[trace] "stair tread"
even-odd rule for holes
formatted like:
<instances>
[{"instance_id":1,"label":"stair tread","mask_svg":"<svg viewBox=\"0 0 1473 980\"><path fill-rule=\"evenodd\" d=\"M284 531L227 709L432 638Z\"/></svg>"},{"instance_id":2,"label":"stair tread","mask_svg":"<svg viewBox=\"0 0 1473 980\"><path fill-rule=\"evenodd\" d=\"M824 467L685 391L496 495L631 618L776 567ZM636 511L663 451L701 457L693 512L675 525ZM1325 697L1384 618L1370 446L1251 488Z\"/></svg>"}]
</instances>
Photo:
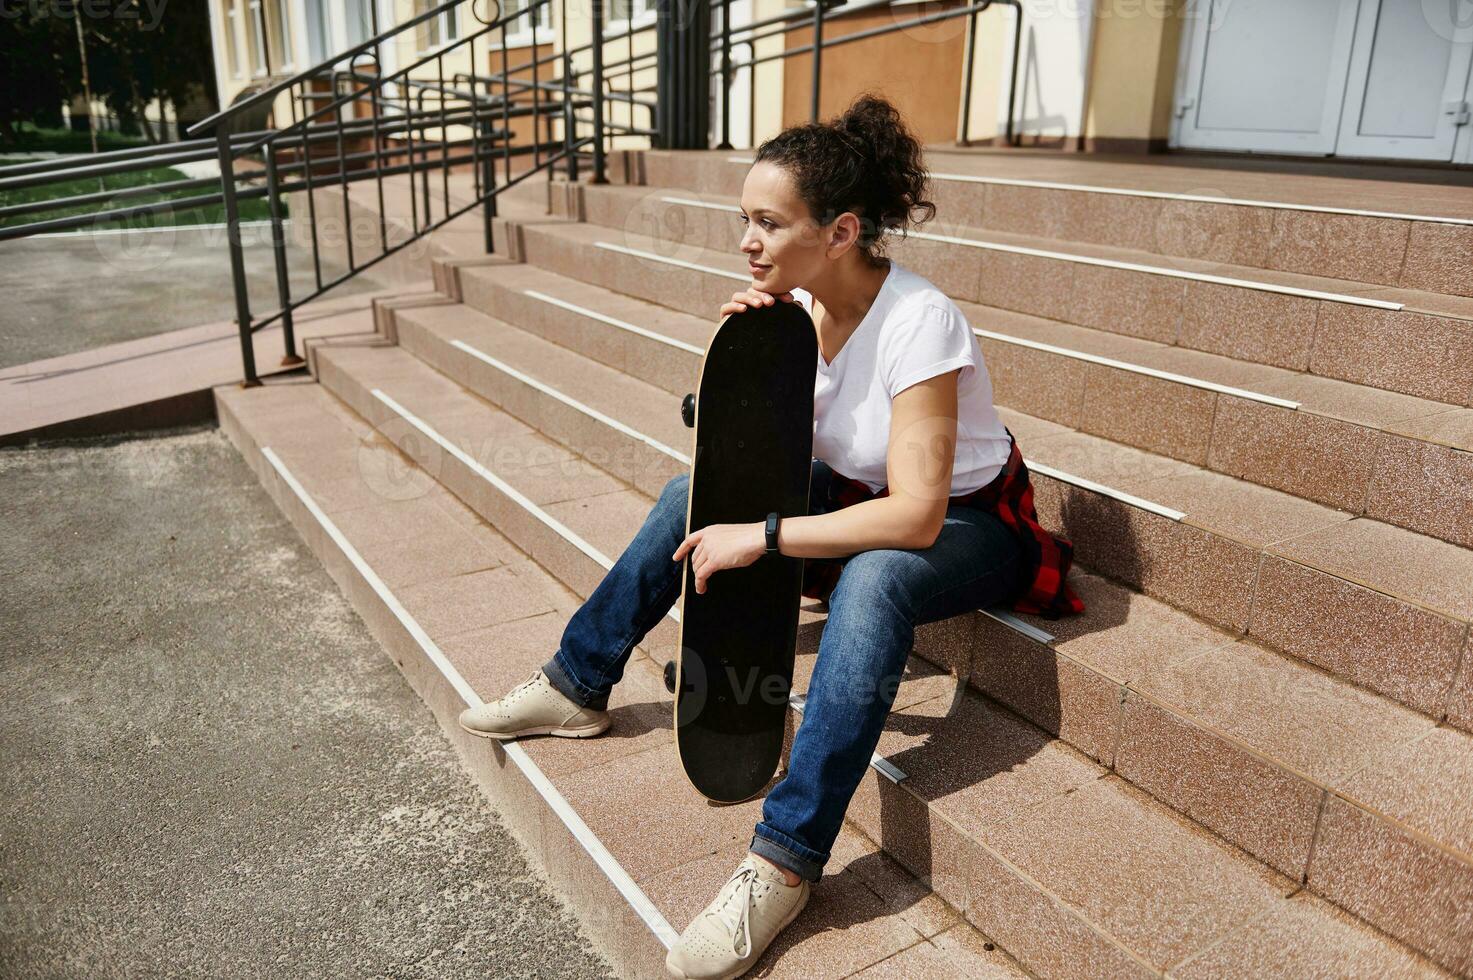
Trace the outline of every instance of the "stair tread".
<instances>
[{"instance_id":1,"label":"stair tread","mask_svg":"<svg viewBox=\"0 0 1473 980\"><path fill-rule=\"evenodd\" d=\"M1075 757L1076 772L1095 774L1078 792L1046 793L1032 806L991 829L984 845L1009 860L1082 913L1164 966L1215 942L1245 916L1292 892L1293 884L1061 745L1053 752ZM650 883L650 896L673 894L659 889L659 876L704 875L707 888L686 888L689 903L717 887L733 862L700 858L681 866L676 855L728 850L739 857L761 804L713 810L687 790L669 743L638 749L552 779L641 884ZM434 637L446 637L444 651L486 659L486 631L501 627L519 629L522 643L493 648L508 658L515 649L528 669L547 657L546 641L570 604L566 590L528 559L502 568L495 582L498 601L487 614L499 620L470 626L465 610L492 585L489 571L449 576L435 587L406 590L404 603ZM870 964L852 958L865 948L883 952L873 963L916 944L923 935L897 911L888 915L879 891L851 878L833 889L832 914L845 924L841 947L824 941L818 918L781 945L784 971L844 956L845 973ZM332 458L320 443L288 447L282 454L309 489L320 478L315 469ZM641 660L633 686L657 697L654 665ZM391 351L370 348L350 369L368 371L368 361L403 361ZM333 434L341 447L353 447L353 419L344 419ZM377 382L406 386L407 367L394 364ZM650 822L637 819L654 807L664 814L653 847ZM1164 888L1191 896L1189 903L1164 903L1155 899ZM282 416L257 426L296 427L295 420ZM539 758L545 739L525 743L534 760ZM374 438L367 423L358 422L356 438ZM1014 755L1018 746L1001 738L997 748ZM1023 724L991 708L1015 728ZM1017 760L999 765L997 771L1010 771ZM325 356L339 360L344 352L336 348ZM968 702L982 707L981 698L968 694ZM1046 746L1059 741L1038 733ZM1098 839L1083 847L1086 833ZM915 709L903 709L897 723ZM1053 847L1039 844L1052 835Z\"/></svg>"},{"instance_id":2,"label":"stair tread","mask_svg":"<svg viewBox=\"0 0 1473 980\"><path fill-rule=\"evenodd\" d=\"M1053 649L1169 704L1200 724L1221 730L1263 754L1329 786L1366 765L1366 758L1381 745L1400 745L1432 728L1434 721L1388 699L1204 623L1160 601L1130 591L1095 575L1076 576L1076 587L1096 615L1037 622L1055 635ZM612 544L605 553L616 556L631 538L653 501L631 490L616 503L601 496L570 501L558 516L575 526L593 527L589 535ZM795 690L804 690L812 667L812 641L805 639L799 642L804 653L795 672ZM1192 672L1198 666L1216 671L1210 681ZM1118 619L1118 625L1101 630L1101 617ZM918 687L918 678L907 678L906 690ZM437 383L454 388L450 378ZM595 515L607 508L607 520ZM1128 468L1141 469L1136 460Z\"/></svg>"},{"instance_id":3,"label":"stair tread","mask_svg":"<svg viewBox=\"0 0 1473 980\"><path fill-rule=\"evenodd\" d=\"M518 742L678 931L711 898L745 853L753 823L760 819L761 800L715 809L688 788L669 731L670 703L657 669L646 659L634 657L611 702L613 728L601 738L588 740L530 739ZM793 927L762 961L785 976L841 976L884 960L944 929L972 932L957 947L988 962L1002 976L1027 976L1005 956L982 956L976 932L859 833L845 827L826 876L833 875L815 908L824 910ZM518 552L515 560L485 572L448 574L437 582L394 592L400 601L474 688L488 697L510 681L523 679L548 656L577 600L547 572ZM268 386L221 396L263 447L271 445L310 494L342 479L332 464L382 437L320 386ZM420 495L377 506L394 511L413 503L464 511L453 523L471 533L475 515L421 472ZM326 424L313 425L311 436L300 432L303 416ZM650 811L663 814L659 822L642 819ZM323 505L330 519L345 511ZM273 413L256 410L270 401ZM339 529L357 549L352 533ZM566 764L575 755L585 764ZM896 885L882 893L880 882Z\"/></svg>"},{"instance_id":4,"label":"stair tread","mask_svg":"<svg viewBox=\"0 0 1473 980\"><path fill-rule=\"evenodd\" d=\"M1166 704L1198 725L1222 731L1266 757L1329 786L1349 785L1343 777L1369 772L1381 752L1413 742L1436 724L1432 720L1386 698L1203 623L1165 604L1091 575L1078 575L1074 581L1095 615L1054 621L1034 620L1054 634L1053 649ZM654 501L632 489L619 494L591 494L549 509L585 537L602 543L610 559L622 552ZM896 702L897 710L946 709L951 703L943 675L934 669L909 671ZM459 386L402 351L365 348L362 357L384 364L387 377L402 368L423 375L425 395L436 400ZM1428 795L1416 805L1402 803L1409 824L1437 838L1437 828L1418 815L1436 812L1440 802L1473 790L1472 774L1465 786L1433 781L1424 786ZM805 691L816 652L813 625L822 621L820 613L805 612L794 690ZM887 730L880 751L915 779L894 736ZM501 413L462 389L464 399L490 417ZM1473 739L1451 742L1450 754L1460 746L1473 766ZM902 758L894 758L888 747L898 746ZM1460 847L1456 837L1445 842L1447 847Z\"/></svg>"},{"instance_id":5,"label":"stair tread","mask_svg":"<svg viewBox=\"0 0 1473 980\"><path fill-rule=\"evenodd\" d=\"M1473 408L1192 349L964 300L956 301L973 328L987 330L1218 384L1244 388L1252 393L1297 401L1303 410L1462 450L1473 451ZM679 247L627 231L612 239L609 229L592 225L572 224L538 230L589 245L606 240L736 274L745 273L743 260L732 253L685 244ZM552 271L537 269L539 276L550 276L548 288L581 286L584 292L632 302L628 309L669 318L668 308L587 285ZM732 280L733 293L742 285ZM677 312L695 322L706 322ZM501 275L514 275L502 268Z\"/></svg>"},{"instance_id":6,"label":"stair tread","mask_svg":"<svg viewBox=\"0 0 1473 980\"><path fill-rule=\"evenodd\" d=\"M1473 320L1473 298L1278 270L1236 265L1080 241L1063 241L1046 237L971 226L933 219L914 228L922 234L942 235L992 244L1030 249L1076 258L1103 260L1279 287L1401 303L1406 309L1462 320ZM676 189L609 184L585 187L585 193L616 195L633 199L666 196L684 196ZM736 196L702 192L698 199L706 204L728 208L740 205ZM891 245L891 252L903 253L905 243L898 240ZM733 219L733 231L739 239L741 225Z\"/></svg>"},{"instance_id":7,"label":"stair tread","mask_svg":"<svg viewBox=\"0 0 1473 980\"><path fill-rule=\"evenodd\" d=\"M1052 151L1026 152L1014 148L966 147L931 143L925 147L928 168L935 172L1095 186L1106 188L1212 196L1228 199L1414 214L1473 220L1473 203L1469 200L1466 184L1406 179L1368 179L1337 166L1338 172L1292 172L1278 159L1258 170L1241 159L1222 160L1142 158L1138 155L1061 155ZM645 155L670 157L751 158L751 151L643 150Z\"/></svg>"}]
</instances>

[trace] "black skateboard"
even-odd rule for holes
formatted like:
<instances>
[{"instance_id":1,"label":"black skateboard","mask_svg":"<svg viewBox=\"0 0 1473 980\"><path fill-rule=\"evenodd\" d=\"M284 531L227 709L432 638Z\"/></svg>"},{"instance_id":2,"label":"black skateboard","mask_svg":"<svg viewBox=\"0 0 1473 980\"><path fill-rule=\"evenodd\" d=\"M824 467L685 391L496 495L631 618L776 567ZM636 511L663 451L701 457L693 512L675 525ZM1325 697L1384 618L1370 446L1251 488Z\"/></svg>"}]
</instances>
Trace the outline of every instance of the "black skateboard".
<instances>
[{"instance_id":1,"label":"black skateboard","mask_svg":"<svg viewBox=\"0 0 1473 980\"><path fill-rule=\"evenodd\" d=\"M757 795L776 772L784 740L800 606L803 559L765 554L746 567L718 570L707 579L705 593L697 593L689 555L684 562L678 660L666 664L666 685L675 693L674 722L678 752L686 775L698 791L716 803L737 803ZM682 415L695 432L686 529L688 533L713 524L764 522L769 511L787 518L808 513L814 408L813 399L818 347L813 321L799 304L779 301L773 305L729 315L716 330L703 358L697 394L686 396Z\"/></svg>"}]
</instances>

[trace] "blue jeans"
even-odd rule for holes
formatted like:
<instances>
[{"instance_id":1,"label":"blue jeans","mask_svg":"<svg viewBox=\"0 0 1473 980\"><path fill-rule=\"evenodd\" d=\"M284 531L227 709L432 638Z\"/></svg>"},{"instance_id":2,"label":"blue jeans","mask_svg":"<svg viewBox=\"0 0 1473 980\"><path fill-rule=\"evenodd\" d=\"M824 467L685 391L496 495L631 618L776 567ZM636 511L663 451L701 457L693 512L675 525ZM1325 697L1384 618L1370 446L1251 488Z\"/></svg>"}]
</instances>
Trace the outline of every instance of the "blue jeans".
<instances>
[{"instance_id":1,"label":"blue jeans","mask_svg":"<svg viewBox=\"0 0 1473 980\"><path fill-rule=\"evenodd\" d=\"M817 883L848 806L878 742L912 646L915 626L1012 600L1022 589L1022 545L995 515L974 507L951 505L937 541L927 549L873 549L848 556L833 591L802 718L791 747L787 775L768 792L750 849ZM636 536L566 627L558 650L542 669L553 685L580 705L605 710L611 688L620 678L633 648L680 598L684 563L670 559L684 538L689 476L671 478ZM810 513L822 513L831 468L815 458L812 471Z\"/></svg>"}]
</instances>

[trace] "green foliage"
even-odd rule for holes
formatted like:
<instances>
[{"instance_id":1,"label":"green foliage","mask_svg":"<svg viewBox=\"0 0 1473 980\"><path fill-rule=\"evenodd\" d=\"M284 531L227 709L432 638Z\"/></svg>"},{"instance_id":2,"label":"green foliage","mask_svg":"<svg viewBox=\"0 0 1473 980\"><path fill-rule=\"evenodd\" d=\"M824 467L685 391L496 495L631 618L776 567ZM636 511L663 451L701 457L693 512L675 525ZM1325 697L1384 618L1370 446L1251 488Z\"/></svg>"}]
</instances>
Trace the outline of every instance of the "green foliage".
<instances>
[{"instance_id":1,"label":"green foliage","mask_svg":"<svg viewBox=\"0 0 1473 980\"><path fill-rule=\"evenodd\" d=\"M0 29L0 147L15 147L23 123L56 124L61 106L84 90L76 30L80 21L86 49L91 90L117 116L124 131L148 131L150 124L142 117L143 107L159 96L178 106L191 104L202 91L213 110L213 64L207 5L197 0L7 0Z\"/></svg>"},{"instance_id":2,"label":"green foliage","mask_svg":"<svg viewBox=\"0 0 1473 980\"><path fill-rule=\"evenodd\" d=\"M158 184L186 179L184 174L172 168L152 168L97 178L85 178L20 190L0 191L0 207L41 200L49 200ZM167 199L179 199L213 193L215 188L208 187L179 190L108 202L66 207L0 219L0 227L11 226L139 204L148 204ZM201 207L192 207L178 212L143 215L124 221L111 220L93 223L90 228L138 228L220 223L224 221L223 204ZM270 216L265 200L251 199L239 201L240 220L264 220ZM0 166L24 162L26 158L0 158Z\"/></svg>"}]
</instances>

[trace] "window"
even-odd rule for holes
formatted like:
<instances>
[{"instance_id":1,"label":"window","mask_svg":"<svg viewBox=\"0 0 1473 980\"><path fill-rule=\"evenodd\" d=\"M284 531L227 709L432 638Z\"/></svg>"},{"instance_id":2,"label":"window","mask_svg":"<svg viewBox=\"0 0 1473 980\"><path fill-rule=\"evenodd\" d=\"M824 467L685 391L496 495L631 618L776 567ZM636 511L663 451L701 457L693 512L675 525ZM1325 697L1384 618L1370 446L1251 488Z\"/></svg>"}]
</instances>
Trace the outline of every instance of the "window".
<instances>
[{"instance_id":1,"label":"window","mask_svg":"<svg viewBox=\"0 0 1473 980\"><path fill-rule=\"evenodd\" d=\"M263 13L260 0L249 0L249 16L253 46L254 73L259 76L267 74L268 68L266 58L266 35L263 29Z\"/></svg>"},{"instance_id":2,"label":"window","mask_svg":"<svg viewBox=\"0 0 1473 980\"><path fill-rule=\"evenodd\" d=\"M628 30L631 25L636 27L655 22L656 16L656 9L654 0L607 0L606 33Z\"/></svg>"},{"instance_id":3,"label":"window","mask_svg":"<svg viewBox=\"0 0 1473 980\"><path fill-rule=\"evenodd\" d=\"M455 40L459 37L458 26L458 13L460 8L457 6L420 24L416 30L418 50L423 51L434 49ZM414 16L419 16L441 5L444 0L414 0Z\"/></svg>"},{"instance_id":4,"label":"window","mask_svg":"<svg viewBox=\"0 0 1473 980\"><path fill-rule=\"evenodd\" d=\"M510 20L507 35L508 43L534 43L534 27L537 42L549 42L551 29L551 3L544 3L529 14ZM532 0L502 0L502 16L509 18L519 12L527 10L531 5Z\"/></svg>"},{"instance_id":5,"label":"window","mask_svg":"<svg viewBox=\"0 0 1473 980\"><path fill-rule=\"evenodd\" d=\"M243 74L245 58L242 48L243 35L241 22L240 0L224 0L226 9L226 52L228 68L231 76L239 79Z\"/></svg>"},{"instance_id":6,"label":"window","mask_svg":"<svg viewBox=\"0 0 1473 980\"><path fill-rule=\"evenodd\" d=\"M294 58L289 18L290 12L284 0L267 0L270 5L268 24L271 30L272 53L275 58L276 66L281 69L291 69Z\"/></svg>"}]
</instances>

